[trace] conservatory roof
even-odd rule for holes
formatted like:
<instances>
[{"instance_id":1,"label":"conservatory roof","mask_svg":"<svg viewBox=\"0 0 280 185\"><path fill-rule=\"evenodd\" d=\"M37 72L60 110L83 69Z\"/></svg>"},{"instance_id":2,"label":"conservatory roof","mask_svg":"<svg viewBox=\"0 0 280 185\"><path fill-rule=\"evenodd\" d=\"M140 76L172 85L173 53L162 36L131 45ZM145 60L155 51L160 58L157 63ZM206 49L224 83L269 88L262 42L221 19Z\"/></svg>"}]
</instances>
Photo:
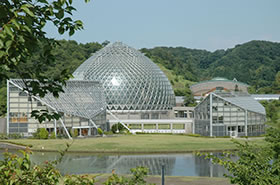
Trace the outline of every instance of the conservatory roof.
<instances>
[{"instance_id":1,"label":"conservatory roof","mask_svg":"<svg viewBox=\"0 0 280 185\"><path fill-rule=\"evenodd\" d=\"M245 93L236 93L232 92L230 93L212 93L215 95L225 100L226 101L231 103L239 107L249 111L256 112L254 113L266 114L265 108L257 101L252 97L249 94Z\"/></svg>"},{"instance_id":2,"label":"conservatory roof","mask_svg":"<svg viewBox=\"0 0 280 185\"><path fill-rule=\"evenodd\" d=\"M56 111L65 113L71 115L85 118L90 119L94 117L106 109L106 103L105 98L102 87L99 82L93 81L88 81L70 80L66 82L66 86L63 86L64 93L59 93L59 98L55 98L52 94L46 94L45 98L35 97L40 101L50 107L55 109ZM11 79L10 83L22 90L25 88L25 85L22 79Z\"/></svg>"},{"instance_id":3,"label":"conservatory roof","mask_svg":"<svg viewBox=\"0 0 280 185\"><path fill-rule=\"evenodd\" d=\"M238 84L246 86L250 86L247 84L236 80L238 79L234 78L233 80L226 79L228 78L218 77L216 77L210 80L202 81L201 81L194 84L189 87L194 87L201 84L209 83L213 83L228 82Z\"/></svg>"}]
</instances>

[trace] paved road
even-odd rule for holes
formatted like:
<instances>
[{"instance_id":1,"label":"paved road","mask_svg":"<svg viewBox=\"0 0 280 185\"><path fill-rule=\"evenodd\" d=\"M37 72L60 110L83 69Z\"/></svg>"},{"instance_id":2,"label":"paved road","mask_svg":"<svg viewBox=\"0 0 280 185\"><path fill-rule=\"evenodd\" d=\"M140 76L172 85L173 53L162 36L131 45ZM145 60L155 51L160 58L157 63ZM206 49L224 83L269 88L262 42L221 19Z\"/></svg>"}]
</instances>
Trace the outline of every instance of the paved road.
<instances>
[{"instance_id":1,"label":"paved road","mask_svg":"<svg viewBox=\"0 0 280 185\"><path fill-rule=\"evenodd\" d=\"M16 144L5 143L1 143L0 141L0 149L25 149L25 147L24 146L14 145Z\"/></svg>"}]
</instances>

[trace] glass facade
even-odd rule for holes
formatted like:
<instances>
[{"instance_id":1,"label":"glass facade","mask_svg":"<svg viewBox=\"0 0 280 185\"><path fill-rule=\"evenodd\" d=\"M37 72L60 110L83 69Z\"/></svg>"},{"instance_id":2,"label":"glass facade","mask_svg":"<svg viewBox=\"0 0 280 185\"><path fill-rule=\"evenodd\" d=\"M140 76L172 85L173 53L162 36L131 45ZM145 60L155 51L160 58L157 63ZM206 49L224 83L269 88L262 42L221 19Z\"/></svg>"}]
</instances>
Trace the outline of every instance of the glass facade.
<instances>
[{"instance_id":1,"label":"glass facade","mask_svg":"<svg viewBox=\"0 0 280 185\"><path fill-rule=\"evenodd\" d=\"M208 97L203 100L195 109L195 133L200 134L206 136L257 136L265 133L265 128L264 124L266 120L265 110L258 102L250 97L242 96L242 97L226 94L221 94L217 95L212 92ZM221 96L226 95L225 98ZM242 102L243 104L239 103L237 102Z\"/></svg>"},{"instance_id":2,"label":"glass facade","mask_svg":"<svg viewBox=\"0 0 280 185\"><path fill-rule=\"evenodd\" d=\"M46 95L46 97L41 99L28 96L28 94L22 91L19 87L23 87L22 80L11 80L8 85L9 89L8 97L9 101L8 108L9 116L8 129L8 133L19 133L28 136L37 131L38 128L45 128L50 131L54 131L54 121L44 121L42 124L30 116L33 110L45 110L52 112L55 110L62 115L62 120L68 130L72 129L74 127L85 127L92 126L88 119L90 119L97 125L104 130L107 130L106 125L106 104L100 101L104 101L105 97L102 98L102 94L98 92L98 85L96 82L88 83L90 82L69 81L64 89L65 93L61 94L59 98L55 98L50 95ZM60 122L57 120L57 131L61 127ZM93 96L88 96L88 90L90 90ZM92 88L96 89L96 93L92 93ZM81 106L86 106L83 108L79 107ZM63 132L62 128L60 132ZM88 111L82 110L87 109Z\"/></svg>"},{"instance_id":3,"label":"glass facade","mask_svg":"<svg viewBox=\"0 0 280 185\"><path fill-rule=\"evenodd\" d=\"M73 74L76 80L92 80L101 82L102 85L105 92L107 107L108 110L168 110L175 106L175 96L171 84L165 75L158 66L140 52L133 48L119 42L110 44L96 53L82 64ZM156 118L155 114L152 118Z\"/></svg>"}]
</instances>

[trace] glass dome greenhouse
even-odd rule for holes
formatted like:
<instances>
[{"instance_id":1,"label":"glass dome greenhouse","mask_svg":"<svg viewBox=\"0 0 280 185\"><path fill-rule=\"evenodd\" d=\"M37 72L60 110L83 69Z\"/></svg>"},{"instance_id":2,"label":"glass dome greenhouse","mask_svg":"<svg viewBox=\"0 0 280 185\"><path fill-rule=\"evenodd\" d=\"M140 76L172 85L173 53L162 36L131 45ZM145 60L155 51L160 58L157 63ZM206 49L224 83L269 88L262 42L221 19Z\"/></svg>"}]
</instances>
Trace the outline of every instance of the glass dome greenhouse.
<instances>
[{"instance_id":1,"label":"glass dome greenhouse","mask_svg":"<svg viewBox=\"0 0 280 185\"><path fill-rule=\"evenodd\" d=\"M171 109L175 104L175 96L171 84L165 75L158 66L140 52L137 50L119 42L116 42L108 45L99 51L95 53L88 59L84 63L79 66L73 74L76 80L92 80L101 82L105 92L107 107L110 110L164 110Z\"/></svg>"}]
</instances>

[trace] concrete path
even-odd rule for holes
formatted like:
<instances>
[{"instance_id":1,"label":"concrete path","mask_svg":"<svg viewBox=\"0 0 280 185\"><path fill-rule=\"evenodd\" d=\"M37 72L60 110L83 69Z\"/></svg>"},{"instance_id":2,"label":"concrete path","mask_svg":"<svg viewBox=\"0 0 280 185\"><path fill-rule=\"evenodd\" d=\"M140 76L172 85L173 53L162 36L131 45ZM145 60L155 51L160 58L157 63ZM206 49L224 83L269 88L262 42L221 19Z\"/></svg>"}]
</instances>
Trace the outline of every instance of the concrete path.
<instances>
[{"instance_id":1,"label":"concrete path","mask_svg":"<svg viewBox=\"0 0 280 185\"><path fill-rule=\"evenodd\" d=\"M0 149L10 149L14 150L21 149L25 149L26 147L14 144L8 143L0 142Z\"/></svg>"}]
</instances>

